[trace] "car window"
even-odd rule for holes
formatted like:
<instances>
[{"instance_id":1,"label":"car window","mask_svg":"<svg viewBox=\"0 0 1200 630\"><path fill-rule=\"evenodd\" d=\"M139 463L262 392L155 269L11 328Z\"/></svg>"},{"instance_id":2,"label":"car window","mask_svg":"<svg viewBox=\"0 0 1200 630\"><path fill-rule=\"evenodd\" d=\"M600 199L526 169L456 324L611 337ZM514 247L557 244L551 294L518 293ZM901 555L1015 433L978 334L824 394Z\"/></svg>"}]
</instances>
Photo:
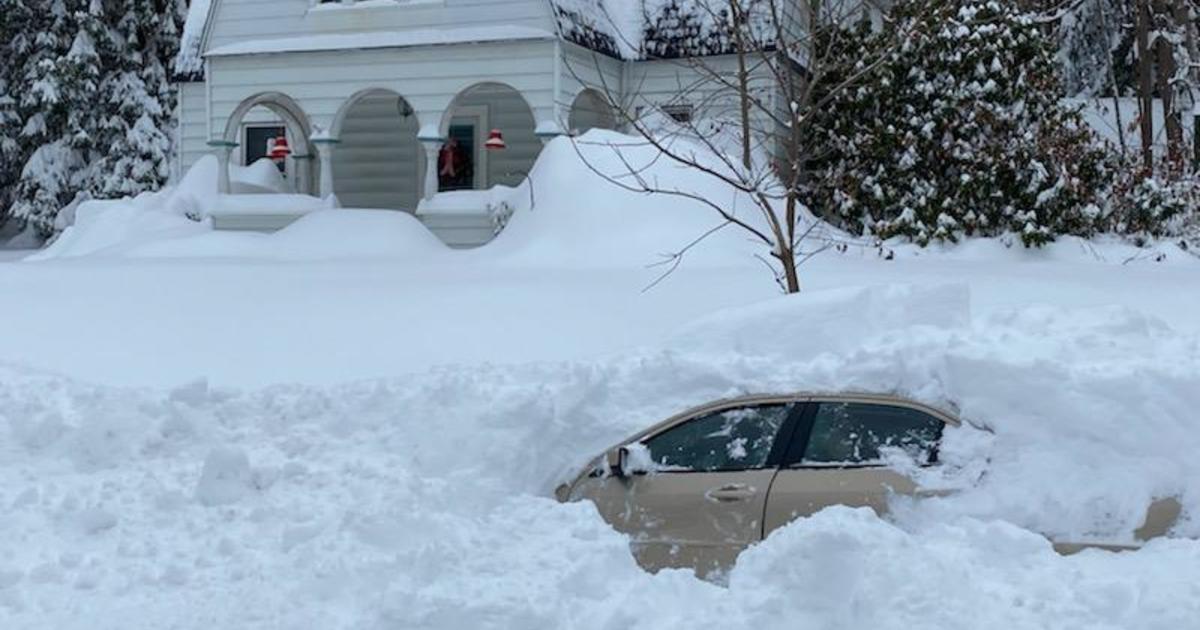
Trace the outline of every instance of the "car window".
<instances>
[{"instance_id":1,"label":"car window","mask_svg":"<svg viewBox=\"0 0 1200 630\"><path fill-rule=\"evenodd\" d=\"M942 421L921 411L899 406L862 403L820 403L801 464L879 465L883 463L888 449L899 449L922 465L936 461L938 445L945 425Z\"/></svg>"},{"instance_id":2,"label":"car window","mask_svg":"<svg viewBox=\"0 0 1200 630\"><path fill-rule=\"evenodd\" d=\"M756 469L765 467L777 435L793 406L789 404L745 407L717 412L693 419L648 439L645 443L653 462L665 470L688 471L718 471Z\"/></svg>"}]
</instances>

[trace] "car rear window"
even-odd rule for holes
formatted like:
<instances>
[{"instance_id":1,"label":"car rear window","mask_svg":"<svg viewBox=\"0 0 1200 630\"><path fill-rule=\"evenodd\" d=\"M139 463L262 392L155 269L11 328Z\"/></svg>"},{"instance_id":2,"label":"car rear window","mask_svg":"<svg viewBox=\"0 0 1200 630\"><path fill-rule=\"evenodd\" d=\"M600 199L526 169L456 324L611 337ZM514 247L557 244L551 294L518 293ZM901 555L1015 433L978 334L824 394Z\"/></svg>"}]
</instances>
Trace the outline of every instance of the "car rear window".
<instances>
[{"instance_id":1,"label":"car rear window","mask_svg":"<svg viewBox=\"0 0 1200 630\"><path fill-rule=\"evenodd\" d=\"M938 447L944 426L941 420L919 410L894 405L849 402L841 403L824 402L819 405L801 464L834 465L878 465L884 463L892 448L896 454L907 455L921 465L936 461Z\"/></svg>"}]
</instances>

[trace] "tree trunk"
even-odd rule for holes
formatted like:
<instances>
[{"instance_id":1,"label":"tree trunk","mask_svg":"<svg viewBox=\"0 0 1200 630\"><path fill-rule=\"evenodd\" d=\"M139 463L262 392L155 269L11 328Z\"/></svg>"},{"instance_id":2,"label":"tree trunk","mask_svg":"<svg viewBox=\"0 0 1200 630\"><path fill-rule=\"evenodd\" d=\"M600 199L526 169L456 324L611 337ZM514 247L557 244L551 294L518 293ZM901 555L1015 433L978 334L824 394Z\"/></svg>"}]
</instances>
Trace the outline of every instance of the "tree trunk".
<instances>
[{"instance_id":1,"label":"tree trunk","mask_svg":"<svg viewBox=\"0 0 1200 630\"><path fill-rule=\"evenodd\" d=\"M1188 0L1173 0L1173 11L1176 25L1183 31L1185 48L1187 58L1182 60L1185 68L1183 75L1185 82L1183 90L1177 90L1177 94L1186 95L1186 101L1178 104L1180 108L1186 107L1185 119L1191 121L1193 133L1193 154L1191 158L1191 170L1195 171L1200 165L1200 142L1196 142L1197 127L1195 123L1196 113L1196 98L1195 91L1200 84L1197 80L1197 69L1196 65L1200 60L1200 45L1197 40L1197 27Z\"/></svg>"},{"instance_id":2,"label":"tree trunk","mask_svg":"<svg viewBox=\"0 0 1200 630\"><path fill-rule=\"evenodd\" d=\"M798 276L798 273L795 258L795 252L789 247L781 247L778 257L784 273L785 289L788 294L796 294L801 292Z\"/></svg>"},{"instance_id":3,"label":"tree trunk","mask_svg":"<svg viewBox=\"0 0 1200 630\"><path fill-rule=\"evenodd\" d=\"M1125 134L1124 122L1121 111L1121 91L1116 77L1115 64L1110 56L1108 64L1108 77L1111 84L1112 96L1119 145L1122 158L1128 156L1128 149ZM1114 35L1103 8L1099 13L1102 30L1105 38L1111 41Z\"/></svg>"},{"instance_id":4,"label":"tree trunk","mask_svg":"<svg viewBox=\"0 0 1200 630\"><path fill-rule=\"evenodd\" d=\"M751 108L749 80L746 60L745 27L747 20L742 11L739 0L730 0L737 52L738 70L738 86L740 102L740 114L742 142L742 164L749 171L752 167L752 154L750 112Z\"/></svg>"},{"instance_id":5,"label":"tree trunk","mask_svg":"<svg viewBox=\"0 0 1200 630\"><path fill-rule=\"evenodd\" d=\"M1155 46L1157 61L1157 91L1162 103L1162 109L1167 140L1168 166L1173 172L1181 166L1183 158L1183 135L1179 112L1176 107L1173 81L1176 71L1173 45L1169 40L1166 32L1173 22L1173 17L1168 9L1167 0L1153 0L1155 33Z\"/></svg>"},{"instance_id":6,"label":"tree trunk","mask_svg":"<svg viewBox=\"0 0 1200 630\"><path fill-rule=\"evenodd\" d=\"M1154 87L1149 37L1152 17L1150 0L1138 0L1136 22L1137 66L1140 115L1141 147L1144 171L1143 175L1147 177L1153 175L1154 160L1153 153L1154 131L1153 117Z\"/></svg>"}]
</instances>

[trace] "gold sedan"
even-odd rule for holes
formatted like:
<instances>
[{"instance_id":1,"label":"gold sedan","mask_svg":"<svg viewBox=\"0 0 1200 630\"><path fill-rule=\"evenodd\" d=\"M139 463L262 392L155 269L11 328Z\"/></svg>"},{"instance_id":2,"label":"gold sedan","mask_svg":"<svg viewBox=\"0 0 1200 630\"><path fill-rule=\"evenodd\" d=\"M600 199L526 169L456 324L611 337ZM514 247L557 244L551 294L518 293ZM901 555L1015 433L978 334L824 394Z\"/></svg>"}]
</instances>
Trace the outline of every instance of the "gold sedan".
<instances>
[{"instance_id":1,"label":"gold sedan","mask_svg":"<svg viewBox=\"0 0 1200 630\"><path fill-rule=\"evenodd\" d=\"M556 493L559 501L592 500L605 520L618 530L631 536L634 556L646 570L687 567L703 576L731 567L742 551L789 522L835 505L870 508L885 515L890 495L927 496L939 493L924 490L888 462L899 456L911 466L936 466L943 433L962 422L952 413L890 395L801 395L753 396L719 401L684 412L635 435L593 459L571 483L560 486ZM1153 503L1137 536L1142 540L1165 534L1179 516L1181 506L1174 498ZM1062 542L1054 546L1063 553L1090 547L1117 549L1130 547Z\"/></svg>"}]
</instances>

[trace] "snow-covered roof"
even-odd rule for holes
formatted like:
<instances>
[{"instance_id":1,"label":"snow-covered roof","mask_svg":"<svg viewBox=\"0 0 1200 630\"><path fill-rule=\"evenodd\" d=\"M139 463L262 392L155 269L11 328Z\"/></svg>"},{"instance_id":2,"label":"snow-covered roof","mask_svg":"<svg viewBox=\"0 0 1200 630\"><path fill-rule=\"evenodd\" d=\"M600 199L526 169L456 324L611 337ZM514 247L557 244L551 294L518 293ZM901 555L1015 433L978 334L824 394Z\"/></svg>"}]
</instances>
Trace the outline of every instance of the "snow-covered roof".
<instances>
[{"instance_id":1,"label":"snow-covered roof","mask_svg":"<svg viewBox=\"0 0 1200 630\"><path fill-rule=\"evenodd\" d=\"M734 53L729 11L725 3L711 0L551 0L561 36L577 44L602 53L626 59L674 58ZM745 10L749 13L751 32L757 45L770 45L774 31L763 0L745 0Z\"/></svg>"},{"instance_id":2,"label":"snow-covered roof","mask_svg":"<svg viewBox=\"0 0 1200 630\"><path fill-rule=\"evenodd\" d=\"M733 53L724 4L710 0L549 0L561 36L569 41L604 54L623 59L672 58ZM214 0L191 0L179 54L175 62L175 72L180 79L194 79L203 75L203 57L288 52L394 47L550 38L555 35L540 29L513 25L421 30L324 34L298 37L253 40L226 45L205 54L203 50L204 34ZM748 12L762 24L761 0L747 0ZM757 32L769 33L774 29L758 27ZM320 9L343 5L320 5Z\"/></svg>"},{"instance_id":3,"label":"snow-covered roof","mask_svg":"<svg viewBox=\"0 0 1200 630\"><path fill-rule=\"evenodd\" d=\"M175 60L174 69L176 75L182 79L196 78L203 74L203 65L202 52L204 31L208 20L213 0L191 0L186 21L181 38L180 50Z\"/></svg>"},{"instance_id":4,"label":"snow-covered roof","mask_svg":"<svg viewBox=\"0 0 1200 630\"><path fill-rule=\"evenodd\" d=\"M235 43L220 47L208 52L203 56L208 57L291 52L301 52L352 49L387 48L503 41L554 39L555 35L545 30L520 26L501 25L485 27L471 27L452 29L431 29L330 34L256 40Z\"/></svg>"}]
</instances>

